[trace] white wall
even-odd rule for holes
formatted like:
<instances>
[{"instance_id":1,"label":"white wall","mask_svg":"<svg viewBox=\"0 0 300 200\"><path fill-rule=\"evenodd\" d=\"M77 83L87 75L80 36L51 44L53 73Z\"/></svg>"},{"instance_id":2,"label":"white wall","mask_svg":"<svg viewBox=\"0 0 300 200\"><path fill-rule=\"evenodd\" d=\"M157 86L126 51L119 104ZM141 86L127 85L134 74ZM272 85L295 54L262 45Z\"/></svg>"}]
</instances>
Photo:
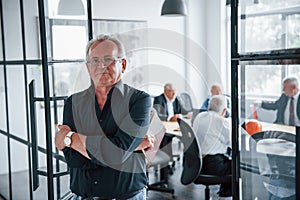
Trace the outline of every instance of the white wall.
<instances>
[{"instance_id":1,"label":"white wall","mask_svg":"<svg viewBox=\"0 0 300 200\"><path fill-rule=\"evenodd\" d=\"M226 88L226 58L224 57L226 54L226 48L225 44L227 32L226 34L225 7L226 2L223 0L211 0L207 1L206 18L206 30L207 38L206 36L207 44L206 48L209 58L205 66L211 70L207 70L207 79L210 86L213 82L218 82L222 84L226 93L229 93L225 90Z\"/></svg>"},{"instance_id":2,"label":"white wall","mask_svg":"<svg viewBox=\"0 0 300 200\"><path fill-rule=\"evenodd\" d=\"M164 0L112 0L108 1L104 0L93 0L93 17L103 19L147 20L149 29L156 29L153 32L161 31L161 38L153 34L149 34L150 40L154 38L160 43L157 47L161 49L149 51L149 81L158 86L162 86L167 82L172 82L174 83L178 93L186 90L192 95L194 107L199 107L202 102L209 93L209 88L212 83L217 82L224 84L224 80L221 76L225 77L225 73L221 73L221 66L225 68L225 63L221 63L221 54L224 53L224 47L221 47L221 36L226 31L221 28L221 23L222 16L221 9L225 9L225 0L190 0L186 1L188 8L188 17L163 17L159 15ZM175 44L176 51L170 46L164 46L167 42ZM162 87L161 90L154 89L155 95L162 92ZM148 92L153 93L153 89ZM184 52L187 48L187 53Z\"/></svg>"}]
</instances>

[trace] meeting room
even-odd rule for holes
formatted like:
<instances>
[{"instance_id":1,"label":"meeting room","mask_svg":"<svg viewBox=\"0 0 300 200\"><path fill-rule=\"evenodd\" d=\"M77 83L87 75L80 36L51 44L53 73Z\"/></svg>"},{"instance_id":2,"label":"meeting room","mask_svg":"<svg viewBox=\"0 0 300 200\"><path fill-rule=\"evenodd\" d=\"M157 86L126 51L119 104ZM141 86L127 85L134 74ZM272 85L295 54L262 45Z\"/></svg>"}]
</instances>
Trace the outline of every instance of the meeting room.
<instances>
[{"instance_id":1,"label":"meeting room","mask_svg":"<svg viewBox=\"0 0 300 200\"><path fill-rule=\"evenodd\" d=\"M188 200L293 200L300 199L300 53L300 0L74 0L0 0L0 166L0 200Z\"/></svg>"}]
</instances>

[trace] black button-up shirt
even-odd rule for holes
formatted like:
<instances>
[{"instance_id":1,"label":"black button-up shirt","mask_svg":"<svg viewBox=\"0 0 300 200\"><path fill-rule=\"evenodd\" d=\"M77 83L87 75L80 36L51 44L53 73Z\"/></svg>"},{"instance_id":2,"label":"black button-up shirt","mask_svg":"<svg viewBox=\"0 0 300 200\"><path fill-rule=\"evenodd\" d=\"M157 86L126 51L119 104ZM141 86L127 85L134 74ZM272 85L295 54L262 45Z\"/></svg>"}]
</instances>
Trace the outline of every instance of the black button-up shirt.
<instances>
[{"instance_id":1,"label":"black button-up shirt","mask_svg":"<svg viewBox=\"0 0 300 200\"><path fill-rule=\"evenodd\" d=\"M125 196L146 186L147 182L145 156L140 152L133 151L140 144L147 132L150 120L151 98L147 93L137 90L119 81L110 91L102 111L97 102L93 86L82 92L77 93L69 97L65 102L63 118L63 124L70 126L71 130L87 136L86 144L86 148L91 160L85 157L73 149L67 147L63 150L67 163L70 168L70 190L80 196L87 197L120 198Z\"/></svg>"}]
</instances>

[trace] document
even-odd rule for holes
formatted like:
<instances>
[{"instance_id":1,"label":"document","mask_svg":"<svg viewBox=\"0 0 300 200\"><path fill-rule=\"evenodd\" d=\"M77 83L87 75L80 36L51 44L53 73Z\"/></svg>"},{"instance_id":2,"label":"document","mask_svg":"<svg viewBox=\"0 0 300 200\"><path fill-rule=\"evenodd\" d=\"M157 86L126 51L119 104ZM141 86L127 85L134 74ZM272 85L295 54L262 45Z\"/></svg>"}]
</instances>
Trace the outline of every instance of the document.
<instances>
[{"instance_id":1,"label":"document","mask_svg":"<svg viewBox=\"0 0 300 200\"><path fill-rule=\"evenodd\" d=\"M155 136L156 141L153 148L151 150L147 151L142 150L147 160L147 167L149 167L153 161L155 157L158 150L159 150L160 144L166 131L166 130L162 122L159 118L155 110L153 109L151 112L150 121L151 119L150 125L148 130L148 134L151 134Z\"/></svg>"}]
</instances>

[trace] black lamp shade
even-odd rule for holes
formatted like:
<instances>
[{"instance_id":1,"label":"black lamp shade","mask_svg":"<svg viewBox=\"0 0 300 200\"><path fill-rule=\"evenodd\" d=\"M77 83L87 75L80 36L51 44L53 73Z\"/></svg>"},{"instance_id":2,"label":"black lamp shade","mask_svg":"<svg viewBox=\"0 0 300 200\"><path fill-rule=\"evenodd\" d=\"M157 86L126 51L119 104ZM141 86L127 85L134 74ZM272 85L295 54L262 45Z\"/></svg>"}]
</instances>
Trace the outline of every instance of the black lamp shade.
<instances>
[{"instance_id":1,"label":"black lamp shade","mask_svg":"<svg viewBox=\"0 0 300 200\"><path fill-rule=\"evenodd\" d=\"M230 6L231 4L231 0L226 0L226 6Z\"/></svg>"},{"instance_id":2,"label":"black lamp shade","mask_svg":"<svg viewBox=\"0 0 300 200\"><path fill-rule=\"evenodd\" d=\"M85 15L85 9L82 0L60 0L58 5L57 14L60 15L70 15L74 16Z\"/></svg>"},{"instance_id":3,"label":"black lamp shade","mask_svg":"<svg viewBox=\"0 0 300 200\"><path fill-rule=\"evenodd\" d=\"M187 9L185 4L183 0L165 0L162 7L161 16L186 16L187 14Z\"/></svg>"}]
</instances>

